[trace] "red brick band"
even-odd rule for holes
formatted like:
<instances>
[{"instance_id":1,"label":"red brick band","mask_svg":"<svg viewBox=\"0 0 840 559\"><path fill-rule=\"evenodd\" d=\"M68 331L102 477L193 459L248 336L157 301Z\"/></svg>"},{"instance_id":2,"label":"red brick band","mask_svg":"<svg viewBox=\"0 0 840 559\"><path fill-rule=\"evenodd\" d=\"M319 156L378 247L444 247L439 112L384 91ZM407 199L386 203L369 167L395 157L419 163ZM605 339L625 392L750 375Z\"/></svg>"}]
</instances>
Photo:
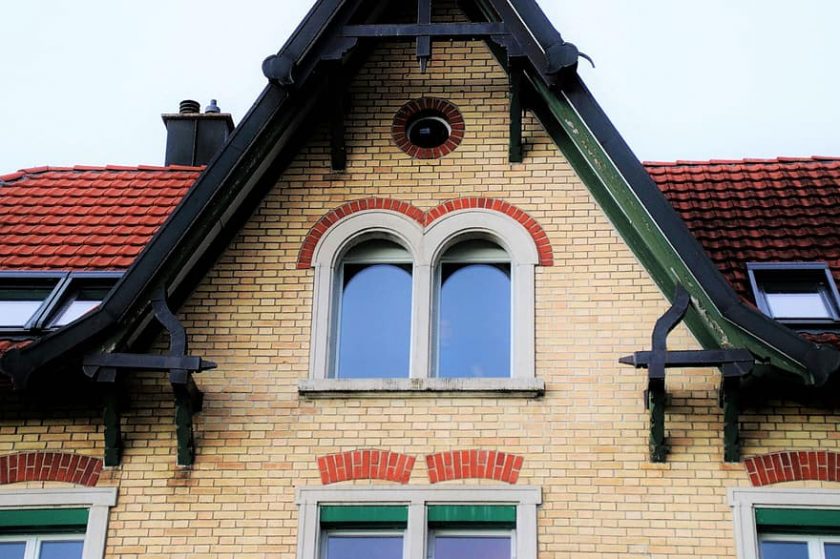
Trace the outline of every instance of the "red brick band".
<instances>
[{"instance_id":1,"label":"red brick band","mask_svg":"<svg viewBox=\"0 0 840 559\"><path fill-rule=\"evenodd\" d=\"M77 454L53 452L27 452L22 453L0 456L0 485L31 481L51 481L64 482L87 486L96 486L104 463L100 459Z\"/></svg>"},{"instance_id":2,"label":"red brick band","mask_svg":"<svg viewBox=\"0 0 840 559\"><path fill-rule=\"evenodd\" d=\"M761 486L792 481L840 481L840 453L825 451L784 451L752 457L745 460L745 467L753 486Z\"/></svg>"},{"instance_id":3,"label":"red brick band","mask_svg":"<svg viewBox=\"0 0 840 559\"><path fill-rule=\"evenodd\" d=\"M553 251L546 233L539 223L525 212L505 201L490 198L466 197L447 201L426 212L408 203L388 198L367 198L346 203L320 218L307 235L300 249L297 268L306 269L311 267L315 249L322 236L341 219L359 212L371 210L387 210L404 214L425 227L447 214L460 210L475 209L484 209L501 213L514 219L526 228L536 244L540 266L553 266Z\"/></svg>"},{"instance_id":4,"label":"red brick band","mask_svg":"<svg viewBox=\"0 0 840 559\"><path fill-rule=\"evenodd\" d=\"M432 484L445 481L471 478L478 479L489 479L514 484L518 481L519 475L525 459L521 456L502 452L472 449L443 452L426 456L429 479Z\"/></svg>"},{"instance_id":5,"label":"red brick band","mask_svg":"<svg viewBox=\"0 0 840 559\"><path fill-rule=\"evenodd\" d=\"M317 464L323 485L352 480L373 479L389 481L405 484L409 481L416 457L384 450L364 449L317 457Z\"/></svg>"}]
</instances>

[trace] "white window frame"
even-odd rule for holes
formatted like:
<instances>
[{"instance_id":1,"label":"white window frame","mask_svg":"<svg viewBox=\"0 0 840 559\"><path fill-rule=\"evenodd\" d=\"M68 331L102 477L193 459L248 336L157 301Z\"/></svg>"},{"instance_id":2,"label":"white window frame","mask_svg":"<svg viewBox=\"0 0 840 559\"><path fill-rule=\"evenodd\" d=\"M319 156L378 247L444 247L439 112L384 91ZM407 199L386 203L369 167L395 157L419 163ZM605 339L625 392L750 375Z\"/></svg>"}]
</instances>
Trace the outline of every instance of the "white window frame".
<instances>
[{"instance_id":1,"label":"white window frame","mask_svg":"<svg viewBox=\"0 0 840 559\"><path fill-rule=\"evenodd\" d=\"M104 554L109 512L110 507L116 506L117 496L117 487L101 488L79 489L74 488L0 490L0 509L44 509L67 508L88 508L88 520L84 536L83 559L102 559Z\"/></svg>"},{"instance_id":2,"label":"white window frame","mask_svg":"<svg viewBox=\"0 0 840 559\"><path fill-rule=\"evenodd\" d=\"M297 559L320 559L320 545L322 538L319 515L320 505L405 505L408 509L408 518L404 536L404 559L427 559L429 534L426 511L429 505L444 504L487 505L516 505L516 526L512 544L515 559L537 559L537 506L543 502L540 487L522 486L437 486L419 485L399 488L388 486L364 486L335 488L313 487L300 487L296 493L296 502L299 508Z\"/></svg>"},{"instance_id":3,"label":"white window frame","mask_svg":"<svg viewBox=\"0 0 840 559\"><path fill-rule=\"evenodd\" d=\"M840 491L819 489L796 489L734 488L729 490L729 503L733 510L734 522L734 532L738 559L759 559L759 533L756 525L755 512L757 508L801 508L824 509L840 509Z\"/></svg>"},{"instance_id":4,"label":"white window frame","mask_svg":"<svg viewBox=\"0 0 840 559\"><path fill-rule=\"evenodd\" d=\"M344 218L324 233L314 251L313 264L315 271L310 353L310 378L299 385L300 393L316 396L320 393L419 391L449 391L492 390L516 395L517 390L530 394L544 392L544 383L535 379L534 318L534 286L535 268L539 261L539 253L531 235L519 222L504 214L484 209L469 209L449 213L425 228L404 214L386 210L373 210L356 213ZM331 379L338 301L336 295L342 255L353 245L367 238L386 238L403 246L413 258L412 333L409 377L402 379ZM434 304L438 263L443 253L458 241L477 237L487 239L501 246L508 253L511 270L511 376L507 378L466 378L444 379L433 377L434 323L436 315Z\"/></svg>"}]
</instances>

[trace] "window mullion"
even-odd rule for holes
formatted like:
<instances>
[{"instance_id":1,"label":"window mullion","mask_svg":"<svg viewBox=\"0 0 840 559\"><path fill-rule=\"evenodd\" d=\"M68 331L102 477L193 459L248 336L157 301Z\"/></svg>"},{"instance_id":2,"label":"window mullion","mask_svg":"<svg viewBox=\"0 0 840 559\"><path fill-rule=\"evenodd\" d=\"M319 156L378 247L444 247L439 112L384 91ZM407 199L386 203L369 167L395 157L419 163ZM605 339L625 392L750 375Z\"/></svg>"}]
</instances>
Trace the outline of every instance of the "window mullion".
<instances>
[{"instance_id":1,"label":"window mullion","mask_svg":"<svg viewBox=\"0 0 840 559\"><path fill-rule=\"evenodd\" d=\"M433 271L431 265L424 263L417 263L414 267L412 305L412 335L410 378L427 378L431 376L431 344L432 330L431 326L432 316L432 297Z\"/></svg>"},{"instance_id":2,"label":"window mullion","mask_svg":"<svg viewBox=\"0 0 840 559\"><path fill-rule=\"evenodd\" d=\"M410 502L408 509L408 521L405 535L406 541L406 559L425 559L426 555L426 507L424 502Z\"/></svg>"}]
</instances>

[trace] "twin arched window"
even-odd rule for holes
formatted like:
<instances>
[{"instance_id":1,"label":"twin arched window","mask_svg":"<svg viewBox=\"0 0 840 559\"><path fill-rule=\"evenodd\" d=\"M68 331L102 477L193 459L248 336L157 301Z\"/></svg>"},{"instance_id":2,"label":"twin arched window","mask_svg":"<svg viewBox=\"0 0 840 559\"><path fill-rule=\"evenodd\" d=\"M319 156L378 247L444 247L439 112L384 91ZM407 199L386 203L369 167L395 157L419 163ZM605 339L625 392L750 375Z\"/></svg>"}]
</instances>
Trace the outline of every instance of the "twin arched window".
<instances>
[{"instance_id":1,"label":"twin arched window","mask_svg":"<svg viewBox=\"0 0 840 559\"><path fill-rule=\"evenodd\" d=\"M426 228L400 213L385 211L360 212L343 219L323 235L315 251L316 282L311 360L313 377L342 379L455 378L492 378L533 377L533 276L538 257L534 241L522 225L505 215L480 208L449 213Z\"/></svg>"}]
</instances>

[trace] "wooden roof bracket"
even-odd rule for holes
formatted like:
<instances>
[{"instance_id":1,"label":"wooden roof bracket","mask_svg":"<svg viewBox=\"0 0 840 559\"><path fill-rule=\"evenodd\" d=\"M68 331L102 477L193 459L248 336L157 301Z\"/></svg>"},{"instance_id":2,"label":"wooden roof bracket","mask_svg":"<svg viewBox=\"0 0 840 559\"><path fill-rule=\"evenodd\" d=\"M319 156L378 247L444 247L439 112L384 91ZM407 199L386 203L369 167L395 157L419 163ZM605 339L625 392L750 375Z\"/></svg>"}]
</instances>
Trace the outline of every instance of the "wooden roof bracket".
<instances>
[{"instance_id":1,"label":"wooden roof bracket","mask_svg":"<svg viewBox=\"0 0 840 559\"><path fill-rule=\"evenodd\" d=\"M193 432L193 416L202 410L203 395L195 383L192 374L216 368L216 364L194 356L187 355L187 337L184 327L168 307L165 291L161 288L155 291L150 300L155 319L169 332L170 342L169 352L165 355L122 353L98 353L86 355L83 360L83 370L85 375L104 385L104 409L105 443L104 462L106 466L117 466L121 463L122 445L118 374L130 371L167 371L175 400L175 417L177 444L177 465L182 466L192 466L195 460L195 446Z\"/></svg>"},{"instance_id":2,"label":"wooden roof bracket","mask_svg":"<svg viewBox=\"0 0 840 559\"><path fill-rule=\"evenodd\" d=\"M741 379L753 369L755 362L753 355L747 349L727 349L667 351L667 336L684 318L691 304L690 294L678 283L672 305L657 321L652 332L652 351L640 351L620 359L620 363L648 369L648 387L645 393L645 405L650 415L650 458L652 462L664 463L670 450L665 431L665 412L668 400L665 385L666 369L670 367L718 367L722 375L719 403L723 409L724 421L723 431L724 457L725 462L739 462L741 446L738 422L740 407L740 391Z\"/></svg>"}]
</instances>

